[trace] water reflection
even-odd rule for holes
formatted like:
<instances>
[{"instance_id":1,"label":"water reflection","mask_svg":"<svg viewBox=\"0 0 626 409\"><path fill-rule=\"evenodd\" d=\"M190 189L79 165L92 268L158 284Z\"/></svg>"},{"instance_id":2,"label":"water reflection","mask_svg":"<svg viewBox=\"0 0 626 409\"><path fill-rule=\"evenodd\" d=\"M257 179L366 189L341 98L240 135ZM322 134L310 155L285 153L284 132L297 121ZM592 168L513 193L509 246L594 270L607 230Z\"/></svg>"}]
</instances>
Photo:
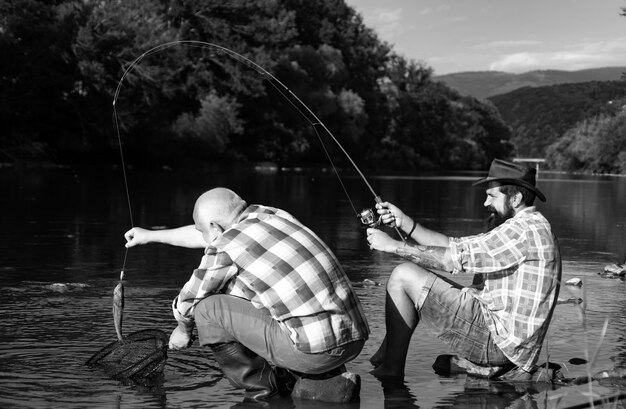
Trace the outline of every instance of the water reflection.
<instances>
[{"instance_id":1,"label":"water reflection","mask_svg":"<svg viewBox=\"0 0 626 409\"><path fill-rule=\"evenodd\" d=\"M416 403L417 400L414 394L412 393L404 380L382 379L380 380L384 398L384 408L387 409L412 408L416 408L420 407Z\"/></svg>"},{"instance_id":2,"label":"water reflection","mask_svg":"<svg viewBox=\"0 0 626 409\"><path fill-rule=\"evenodd\" d=\"M470 408L474 409L485 408L505 408L534 409L547 407L547 403L541 401L542 396L544 398L548 395L540 393L557 389L550 385L544 384L527 385L523 384L516 385L516 384L501 382L492 382L481 379L467 377L464 390L460 393L455 394L451 398L451 405L456 408Z\"/></svg>"}]
</instances>

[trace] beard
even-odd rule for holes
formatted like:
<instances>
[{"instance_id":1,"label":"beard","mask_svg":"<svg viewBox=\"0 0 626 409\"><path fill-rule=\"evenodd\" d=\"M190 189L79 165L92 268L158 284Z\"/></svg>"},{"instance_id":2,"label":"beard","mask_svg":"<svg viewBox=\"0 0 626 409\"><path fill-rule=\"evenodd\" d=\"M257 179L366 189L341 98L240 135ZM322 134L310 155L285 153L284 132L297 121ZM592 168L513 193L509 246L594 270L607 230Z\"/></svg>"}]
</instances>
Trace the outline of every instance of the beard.
<instances>
[{"instance_id":1,"label":"beard","mask_svg":"<svg viewBox=\"0 0 626 409\"><path fill-rule=\"evenodd\" d=\"M487 209L490 214L487 218L486 223L487 230L489 231L496 227L500 226L502 224L507 220L514 216L514 210L512 206L505 200L504 207L504 211L502 212L497 211L494 207L490 205Z\"/></svg>"}]
</instances>

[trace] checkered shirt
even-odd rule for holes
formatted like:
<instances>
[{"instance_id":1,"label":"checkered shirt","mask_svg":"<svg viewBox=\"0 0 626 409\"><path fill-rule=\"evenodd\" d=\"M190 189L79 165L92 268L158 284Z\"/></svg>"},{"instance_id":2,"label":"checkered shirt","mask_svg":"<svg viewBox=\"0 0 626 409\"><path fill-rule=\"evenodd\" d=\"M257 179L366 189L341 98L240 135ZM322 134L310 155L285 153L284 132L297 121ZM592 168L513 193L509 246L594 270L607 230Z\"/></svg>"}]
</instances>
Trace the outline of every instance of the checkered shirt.
<instances>
[{"instance_id":1,"label":"checkered shirt","mask_svg":"<svg viewBox=\"0 0 626 409\"><path fill-rule=\"evenodd\" d=\"M496 343L511 362L526 370L530 370L538 359L557 299L561 274L561 263L558 245L547 220L533 206L520 211L512 218L487 233L461 238L450 238L450 248L455 269L453 273L482 274L483 285L467 287L464 291L468 291L479 301L487 323Z\"/></svg>"},{"instance_id":2,"label":"checkered shirt","mask_svg":"<svg viewBox=\"0 0 626 409\"><path fill-rule=\"evenodd\" d=\"M217 292L229 294L250 300L256 308L266 308L288 333L298 349L305 353L318 353L327 351L355 340L367 339L369 332L368 325L360 303L345 273L331 250L309 229L283 210L253 204L245 210L236 223L211 245L207 247L201 263L174 301L174 314L177 320L190 324L193 320L195 305L210 294Z\"/></svg>"}]
</instances>

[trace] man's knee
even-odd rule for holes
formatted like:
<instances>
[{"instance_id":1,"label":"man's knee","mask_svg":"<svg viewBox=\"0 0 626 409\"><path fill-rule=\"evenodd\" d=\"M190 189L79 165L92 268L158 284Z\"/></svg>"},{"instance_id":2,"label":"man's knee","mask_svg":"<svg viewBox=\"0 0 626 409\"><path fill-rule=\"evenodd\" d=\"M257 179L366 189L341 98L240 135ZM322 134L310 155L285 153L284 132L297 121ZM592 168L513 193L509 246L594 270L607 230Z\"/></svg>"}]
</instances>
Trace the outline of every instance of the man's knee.
<instances>
[{"instance_id":1,"label":"man's knee","mask_svg":"<svg viewBox=\"0 0 626 409\"><path fill-rule=\"evenodd\" d=\"M426 285L428 279L433 273L413 263L404 263L395 267L391 274L387 285L387 289L397 289L399 288L404 289L408 287L414 289L417 287L421 288Z\"/></svg>"},{"instance_id":2,"label":"man's knee","mask_svg":"<svg viewBox=\"0 0 626 409\"><path fill-rule=\"evenodd\" d=\"M212 323L219 321L219 314L223 309L221 300L220 295L212 295L205 298L196 305L194 311L194 318L197 324L209 322Z\"/></svg>"},{"instance_id":3,"label":"man's knee","mask_svg":"<svg viewBox=\"0 0 626 409\"><path fill-rule=\"evenodd\" d=\"M195 308L194 312L194 316L200 345L208 345L236 341L229 330L225 328L223 312L224 312L224 295L211 295L198 303Z\"/></svg>"}]
</instances>

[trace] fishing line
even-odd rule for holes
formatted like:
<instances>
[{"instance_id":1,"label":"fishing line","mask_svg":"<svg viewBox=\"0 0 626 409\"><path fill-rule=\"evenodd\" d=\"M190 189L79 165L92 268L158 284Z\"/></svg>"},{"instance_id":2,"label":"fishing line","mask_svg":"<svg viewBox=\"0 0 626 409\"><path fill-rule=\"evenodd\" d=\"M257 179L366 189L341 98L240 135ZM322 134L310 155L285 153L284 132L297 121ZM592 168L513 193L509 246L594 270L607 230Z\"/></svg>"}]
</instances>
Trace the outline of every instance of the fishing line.
<instances>
[{"instance_id":1,"label":"fishing line","mask_svg":"<svg viewBox=\"0 0 626 409\"><path fill-rule=\"evenodd\" d=\"M130 72L141 60L150 55L171 47L179 45L201 48L206 48L222 52L252 69L267 79L269 84L311 125L322 146L325 153L355 213L359 215L341 178L316 126L321 127L342 152L359 175L373 196L376 203L382 203L381 198L374 190L362 172L338 140L326 126L305 103L277 78L255 62L232 50L216 44L197 40L177 40L158 45L146 51L134 60L125 70L118 83L113 101L113 110L115 118L116 130L120 146L120 153L122 149L116 105L123 82ZM130 198L125 170L124 177L126 185L127 197L130 210ZM406 241L396 226L396 230L402 241ZM131 214L131 225L132 223L132 209Z\"/></svg>"},{"instance_id":2,"label":"fishing line","mask_svg":"<svg viewBox=\"0 0 626 409\"><path fill-rule=\"evenodd\" d=\"M355 214L359 214L358 213L343 182L333 161L325 145L322 141L322 139L319 133L315 127L314 123L312 127L316 135L320 141L322 147L332 167L334 172L337 176L339 182Z\"/></svg>"},{"instance_id":3,"label":"fishing line","mask_svg":"<svg viewBox=\"0 0 626 409\"><path fill-rule=\"evenodd\" d=\"M127 175L121 139L119 128L118 118L116 110L115 103L113 105L114 119L118 141L121 161L123 177L124 181L126 196L129 212L131 228L134 227L131 202ZM126 247L122 268L120 275L120 280L123 280L125 267L127 259L128 253L128 247Z\"/></svg>"}]
</instances>

